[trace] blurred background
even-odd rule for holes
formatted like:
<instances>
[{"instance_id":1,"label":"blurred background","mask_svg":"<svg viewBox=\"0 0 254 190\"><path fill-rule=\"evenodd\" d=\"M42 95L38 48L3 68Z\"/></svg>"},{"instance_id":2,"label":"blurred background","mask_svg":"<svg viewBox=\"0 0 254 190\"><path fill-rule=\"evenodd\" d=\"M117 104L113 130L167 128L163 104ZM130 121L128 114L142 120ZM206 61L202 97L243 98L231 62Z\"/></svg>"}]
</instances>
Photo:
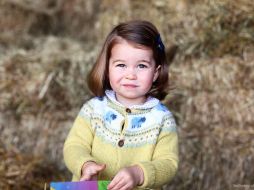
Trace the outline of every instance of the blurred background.
<instances>
[{"instance_id":1,"label":"blurred background","mask_svg":"<svg viewBox=\"0 0 254 190\"><path fill-rule=\"evenodd\" d=\"M82 104L91 97L86 84L86 75L93 64L107 35L115 24L132 19L145 19L154 23L160 31L171 64L169 74L172 88L164 101L173 113L177 121L180 141L180 162L178 174L171 183L165 186L165 190L213 190L254 189L254 48L254 0L248 0L88 0L0 0L0 190L32 190L44 189L45 183L48 185L50 181L69 181L71 177L63 162L62 153L63 142Z\"/></svg>"}]
</instances>

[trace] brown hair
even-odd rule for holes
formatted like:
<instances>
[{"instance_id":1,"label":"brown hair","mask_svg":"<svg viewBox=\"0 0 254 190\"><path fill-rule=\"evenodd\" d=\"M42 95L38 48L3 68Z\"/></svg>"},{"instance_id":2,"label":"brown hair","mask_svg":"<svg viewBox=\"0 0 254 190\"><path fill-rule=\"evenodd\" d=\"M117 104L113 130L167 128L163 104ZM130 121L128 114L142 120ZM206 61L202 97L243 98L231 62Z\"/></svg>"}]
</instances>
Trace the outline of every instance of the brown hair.
<instances>
[{"instance_id":1,"label":"brown hair","mask_svg":"<svg viewBox=\"0 0 254 190\"><path fill-rule=\"evenodd\" d=\"M152 49L155 62L156 62L156 67L160 65L159 75L157 79L153 84L151 89L148 94L161 100L164 99L167 93L166 91L168 86L168 65L164 48L164 46L160 38L159 32L153 24L147 21L135 20L137 21L132 21L121 23L115 27L113 29L109 34L106 39L96 62L92 69L88 75L88 86L94 95L98 96L102 96L105 94L105 90L110 90L111 88L109 81L108 74L109 60L111 55L111 51L114 45L122 39L132 42L139 45L147 47Z\"/></svg>"}]
</instances>

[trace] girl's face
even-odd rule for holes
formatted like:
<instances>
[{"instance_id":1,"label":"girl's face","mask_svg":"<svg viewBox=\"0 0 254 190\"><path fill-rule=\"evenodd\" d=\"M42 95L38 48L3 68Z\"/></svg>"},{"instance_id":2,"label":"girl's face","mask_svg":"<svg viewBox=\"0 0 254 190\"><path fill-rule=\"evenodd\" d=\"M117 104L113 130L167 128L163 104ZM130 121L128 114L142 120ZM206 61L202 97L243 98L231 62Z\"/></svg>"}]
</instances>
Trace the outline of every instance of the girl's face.
<instances>
[{"instance_id":1,"label":"girl's face","mask_svg":"<svg viewBox=\"0 0 254 190\"><path fill-rule=\"evenodd\" d=\"M114 45L111 51L111 56L109 62L109 77L111 88L115 91L116 95L116 99L121 103L126 106L136 105L145 103L146 99L146 95L151 88L152 84L158 77L159 73L158 71L160 67L156 68L155 60L154 59L152 50L148 48L137 46L123 39L121 42Z\"/></svg>"}]
</instances>

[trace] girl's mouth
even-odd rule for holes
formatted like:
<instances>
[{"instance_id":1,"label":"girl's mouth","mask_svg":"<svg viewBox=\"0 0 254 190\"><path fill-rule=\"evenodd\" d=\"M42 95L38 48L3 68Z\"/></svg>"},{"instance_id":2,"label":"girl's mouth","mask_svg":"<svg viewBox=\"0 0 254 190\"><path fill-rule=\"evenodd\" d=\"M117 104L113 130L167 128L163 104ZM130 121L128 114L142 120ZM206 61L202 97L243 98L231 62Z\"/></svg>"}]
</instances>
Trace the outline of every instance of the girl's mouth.
<instances>
[{"instance_id":1,"label":"girl's mouth","mask_svg":"<svg viewBox=\"0 0 254 190\"><path fill-rule=\"evenodd\" d=\"M136 88L138 86L134 84L124 84L123 86L127 88Z\"/></svg>"}]
</instances>

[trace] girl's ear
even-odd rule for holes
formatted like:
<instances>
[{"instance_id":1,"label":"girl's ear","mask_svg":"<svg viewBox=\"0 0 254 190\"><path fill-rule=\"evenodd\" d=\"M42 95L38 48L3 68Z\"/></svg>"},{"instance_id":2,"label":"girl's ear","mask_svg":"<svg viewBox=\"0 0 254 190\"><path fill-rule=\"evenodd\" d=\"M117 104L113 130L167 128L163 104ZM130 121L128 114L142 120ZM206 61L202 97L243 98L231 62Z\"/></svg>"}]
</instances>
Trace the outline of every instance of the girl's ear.
<instances>
[{"instance_id":1,"label":"girl's ear","mask_svg":"<svg viewBox=\"0 0 254 190\"><path fill-rule=\"evenodd\" d=\"M161 67L161 65L159 65L156 69L154 73L153 81L154 83L157 79L159 75Z\"/></svg>"}]
</instances>

